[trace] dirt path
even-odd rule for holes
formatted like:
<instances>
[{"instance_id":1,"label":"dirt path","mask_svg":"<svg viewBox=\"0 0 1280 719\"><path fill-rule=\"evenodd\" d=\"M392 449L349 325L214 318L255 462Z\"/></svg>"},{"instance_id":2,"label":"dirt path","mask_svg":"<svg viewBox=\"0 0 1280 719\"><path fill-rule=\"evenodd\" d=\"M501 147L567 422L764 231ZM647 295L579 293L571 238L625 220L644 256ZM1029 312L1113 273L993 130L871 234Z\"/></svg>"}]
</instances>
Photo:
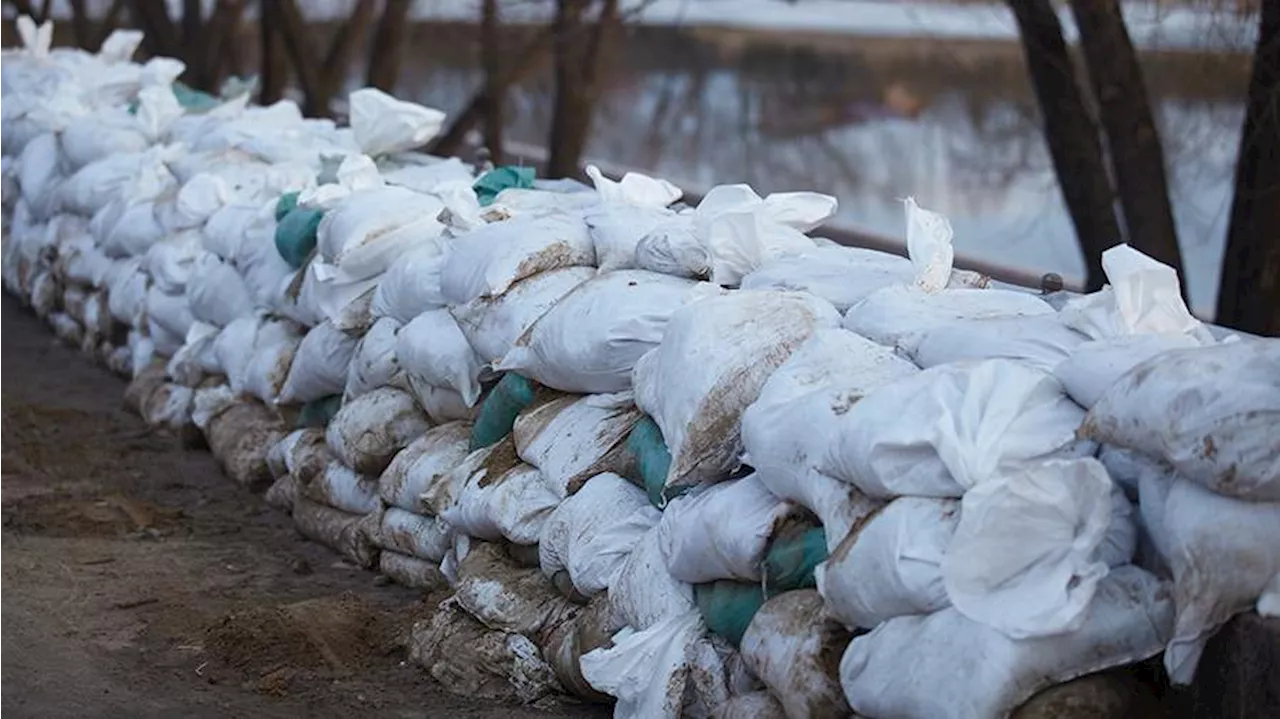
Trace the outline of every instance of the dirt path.
<instances>
[{"instance_id":1,"label":"dirt path","mask_svg":"<svg viewBox=\"0 0 1280 719\"><path fill-rule=\"evenodd\" d=\"M313 716L466 717L601 716L601 710L558 704L543 708L503 706L447 694L417 667L407 664L394 638L429 606L418 592L377 583L375 575L345 565L332 552L297 536L288 517L223 478L208 452L182 450L175 439L152 436L138 419L120 409L125 383L55 341L44 327L7 297L3 298L3 711L14 716Z\"/></svg>"}]
</instances>

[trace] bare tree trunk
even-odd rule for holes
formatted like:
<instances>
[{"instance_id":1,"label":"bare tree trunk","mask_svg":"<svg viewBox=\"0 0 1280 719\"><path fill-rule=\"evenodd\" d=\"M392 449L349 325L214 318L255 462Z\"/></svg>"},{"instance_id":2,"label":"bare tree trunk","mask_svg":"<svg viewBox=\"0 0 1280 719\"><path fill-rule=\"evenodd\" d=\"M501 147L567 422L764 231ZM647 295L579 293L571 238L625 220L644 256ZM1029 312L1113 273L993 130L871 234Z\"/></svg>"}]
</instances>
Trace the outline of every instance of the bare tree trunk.
<instances>
[{"instance_id":1,"label":"bare tree trunk","mask_svg":"<svg viewBox=\"0 0 1280 719\"><path fill-rule=\"evenodd\" d=\"M371 48L366 84L390 93L394 90L399 74L403 53L403 49L409 10L413 0L387 0L381 19L376 30L374 42Z\"/></svg>"},{"instance_id":2,"label":"bare tree trunk","mask_svg":"<svg viewBox=\"0 0 1280 719\"><path fill-rule=\"evenodd\" d=\"M1080 32L1080 40L1100 114L1130 243L1139 250L1181 271L1182 264L1169 196L1161 143L1152 115L1144 80L1134 47L1126 29L1118 0L1071 0L1070 5Z\"/></svg>"},{"instance_id":3,"label":"bare tree trunk","mask_svg":"<svg viewBox=\"0 0 1280 719\"><path fill-rule=\"evenodd\" d=\"M601 60L600 53L604 40L618 20L617 0L604 0L592 32L584 32L585 14L591 4L590 0L558 0L554 28L556 93L549 144L549 156L545 173L551 177L569 177L578 174L578 166L590 133L591 120L597 93L598 65Z\"/></svg>"},{"instance_id":4,"label":"bare tree trunk","mask_svg":"<svg viewBox=\"0 0 1280 719\"><path fill-rule=\"evenodd\" d=\"M375 0L359 0L351 15L339 30L338 34L321 61L314 46L306 23L294 0L273 0L265 6L272 10L270 17L264 17L262 21L275 23L273 29L279 33L304 95L303 112L310 116L328 116L331 99L341 88L355 45L362 37L375 7Z\"/></svg>"},{"instance_id":5,"label":"bare tree trunk","mask_svg":"<svg viewBox=\"0 0 1280 719\"><path fill-rule=\"evenodd\" d=\"M1007 0L1018 22L1024 57L1040 107L1045 139L1050 151L1061 192L1073 222L1086 266L1086 288L1091 291L1101 288L1105 281L1101 260L1101 253L1122 240L1115 212L1114 193L1107 172L1096 124L1087 109L1064 38L1060 22L1048 0Z\"/></svg>"},{"instance_id":6,"label":"bare tree trunk","mask_svg":"<svg viewBox=\"0 0 1280 719\"><path fill-rule=\"evenodd\" d=\"M456 115L446 130L431 143L427 150L430 154L443 155L454 155L461 147L468 132L484 118L485 87L475 93L461 112ZM499 81L494 84L498 91L505 93L508 88L537 67L539 56L550 46L553 35L552 28L547 27L537 35L524 47L518 57L507 63Z\"/></svg>"},{"instance_id":7,"label":"bare tree trunk","mask_svg":"<svg viewBox=\"0 0 1280 719\"><path fill-rule=\"evenodd\" d=\"M506 89L498 85L502 71L502 56L499 34L499 12L497 0L484 0L482 8L481 27L479 47L481 64L484 74L483 104L484 122L484 143L489 152L490 160L496 165L502 164L504 153L503 126L505 117L504 109Z\"/></svg>"},{"instance_id":8,"label":"bare tree trunk","mask_svg":"<svg viewBox=\"0 0 1280 719\"><path fill-rule=\"evenodd\" d=\"M1234 194L1218 299L1216 322L1247 332L1269 336L1280 336L1280 0L1267 0L1262 3L1260 29L1252 67L1245 118L1236 169Z\"/></svg>"},{"instance_id":9,"label":"bare tree trunk","mask_svg":"<svg viewBox=\"0 0 1280 719\"><path fill-rule=\"evenodd\" d=\"M288 75L288 66L279 34L275 26L275 15L270 8L277 0L259 0L259 34L261 62L259 102L264 105L273 104L282 98Z\"/></svg>"},{"instance_id":10,"label":"bare tree trunk","mask_svg":"<svg viewBox=\"0 0 1280 719\"><path fill-rule=\"evenodd\" d=\"M326 114L331 100L341 89L355 49L363 39L377 6L376 0L358 0L351 14L341 27L337 36L332 43L321 67L320 82L318 89L319 97L309 99L309 103L324 110L314 114Z\"/></svg>"}]
</instances>

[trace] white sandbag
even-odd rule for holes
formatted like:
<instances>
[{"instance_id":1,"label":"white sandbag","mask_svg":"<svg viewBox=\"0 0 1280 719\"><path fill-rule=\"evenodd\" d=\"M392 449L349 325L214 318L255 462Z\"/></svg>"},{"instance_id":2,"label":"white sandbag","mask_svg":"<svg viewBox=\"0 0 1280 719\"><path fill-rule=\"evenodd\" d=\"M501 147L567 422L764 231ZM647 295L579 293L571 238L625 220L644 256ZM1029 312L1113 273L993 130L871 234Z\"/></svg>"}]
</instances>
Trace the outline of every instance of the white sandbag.
<instances>
[{"instance_id":1,"label":"white sandbag","mask_svg":"<svg viewBox=\"0 0 1280 719\"><path fill-rule=\"evenodd\" d=\"M1050 372L1076 349L1089 340L1086 336L1067 327L1056 314L1025 317L1007 317L972 319L962 319L926 330L911 352L912 359L923 368L960 361L999 358L1018 360L1045 371Z\"/></svg>"},{"instance_id":2,"label":"white sandbag","mask_svg":"<svg viewBox=\"0 0 1280 719\"><path fill-rule=\"evenodd\" d=\"M460 393L453 389L436 387L406 375L408 390L433 423L439 424L455 421L470 421L476 419L483 403L479 402L469 407Z\"/></svg>"},{"instance_id":3,"label":"white sandbag","mask_svg":"<svg viewBox=\"0 0 1280 719\"><path fill-rule=\"evenodd\" d=\"M195 319L192 315L184 293L171 294L164 292L157 285L153 285L148 289L145 309L148 320L162 328L171 335L184 338Z\"/></svg>"},{"instance_id":4,"label":"white sandbag","mask_svg":"<svg viewBox=\"0 0 1280 719\"><path fill-rule=\"evenodd\" d=\"M439 515L456 530L470 536L491 541L506 539L516 544L532 545L537 543L547 518L560 501L546 485L537 469L522 462L508 468L483 468L470 474L454 494L451 503Z\"/></svg>"},{"instance_id":5,"label":"white sandbag","mask_svg":"<svg viewBox=\"0 0 1280 719\"><path fill-rule=\"evenodd\" d=\"M299 344L302 338L292 324L267 322L263 324L256 337L252 354L244 368L243 385L244 392L261 400L269 406L275 406L286 380ZM283 336L277 339L273 336L277 331Z\"/></svg>"},{"instance_id":6,"label":"white sandbag","mask_svg":"<svg viewBox=\"0 0 1280 719\"><path fill-rule=\"evenodd\" d=\"M857 522L880 504L853 487L814 470L838 435L838 417L869 391L884 383L918 374L918 368L892 351L842 328L817 330L764 384L756 401L742 414L742 438L746 454L743 461L754 468L760 481L778 497L796 502L814 512L825 526L828 545L832 552Z\"/></svg>"},{"instance_id":7,"label":"white sandbag","mask_svg":"<svg viewBox=\"0 0 1280 719\"><path fill-rule=\"evenodd\" d=\"M452 389L460 393L467 406L474 406L478 401L481 390L479 379L482 361L475 353L448 310L439 308L421 314L399 330L395 347L396 360L406 375L430 385Z\"/></svg>"},{"instance_id":8,"label":"white sandbag","mask_svg":"<svg viewBox=\"0 0 1280 719\"><path fill-rule=\"evenodd\" d=\"M1067 634L1024 640L1012 640L994 629L969 620L952 607L927 615L897 617L852 641L840 664L841 682L854 713L866 716L985 719L1004 716L1041 689L1083 675L1142 660L1159 652L1172 622L1173 607L1167 593L1155 578L1135 567L1123 567L1102 581L1079 630Z\"/></svg>"},{"instance_id":9,"label":"white sandbag","mask_svg":"<svg viewBox=\"0 0 1280 719\"><path fill-rule=\"evenodd\" d=\"M535 188L531 189L511 187L499 192L484 214L493 221L511 218L526 220L557 215L579 215L601 203L599 195L588 191L579 183L572 180L573 184L568 190Z\"/></svg>"},{"instance_id":10,"label":"white sandbag","mask_svg":"<svg viewBox=\"0 0 1280 719\"><path fill-rule=\"evenodd\" d=\"M636 250L641 241L665 222L676 216L674 212L661 208L645 207L623 204L605 204L589 211L585 217L595 251L597 263L601 271L612 271L622 269L632 269L637 267Z\"/></svg>"},{"instance_id":11,"label":"white sandbag","mask_svg":"<svg viewBox=\"0 0 1280 719\"><path fill-rule=\"evenodd\" d=\"M1280 393L1280 342L1273 340L1244 340L1206 347L1174 351L1149 359L1119 380L1090 411L1081 430L1083 436L1137 450L1167 462L1187 478L1218 493L1255 501L1280 501Z\"/></svg>"},{"instance_id":12,"label":"white sandbag","mask_svg":"<svg viewBox=\"0 0 1280 719\"><path fill-rule=\"evenodd\" d=\"M326 441L335 458L361 474L376 476L386 469L396 453L430 429L430 421L408 393L392 388L379 388L345 404L333 418L326 431Z\"/></svg>"},{"instance_id":13,"label":"white sandbag","mask_svg":"<svg viewBox=\"0 0 1280 719\"><path fill-rule=\"evenodd\" d=\"M397 99L375 88L367 87L352 92L348 97L351 129L356 142L364 154L374 156L406 151L422 146L439 132L446 115L441 111Z\"/></svg>"},{"instance_id":14,"label":"white sandbag","mask_svg":"<svg viewBox=\"0 0 1280 719\"><path fill-rule=\"evenodd\" d=\"M383 515L376 541L380 547L438 564L445 554L452 546L452 526L440 518L423 516L397 507L389 507Z\"/></svg>"},{"instance_id":15,"label":"white sandbag","mask_svg":"<svg viewBox=\"0 0 1280 719\"><path fill-rule=\"evenodd\" d=\"M566 572L575 590L583 596L589 597L612 586L639 539L657 524L661 514L650 505L644 492L616 474L605 473L593 477L577 492L560 503L546 520L539 542L539 561L544 575L555 582L557 573Z\"/></svg>"},{"instance_id":16,"label":"white sandbag","mask_svg":"<svg viewBox=\"0 0 1280 719\"><path fill-rule=\"evenodd\" d=\"M959 501L921 497L901 497L890 502L843 539L825 562L814 568L817 587L832 615L850 627L872 628L895 616L930 613L950 605L943 580L942 565L960 517Z\"/></svg>"},{"instance_id":17,"label":"white sandbag","mask_svg":"<svg viewBox=\"0 0 1280 719\"><path fill-rule=\"evenodd\" d=\"M258 217L247 227L234 262L253 298L256 306L263 308L272 308L282 286L294 272L294 268L285 261L276 248L274 242L275 221L268 215Z\"/></svg>"},{"instance_id":18,"label":"white sandbag","mask_svg":"<svg viewBox=\"0 0 1280 719\"><path fill-rule=\"evenodd\" d=\"M382 500L388 505L419 513L426 511L422 496L436 484L440 478L457 467L467 456L471 430L471 425L465 422L452 422L432 428L401 451L379 478L379 490Z\"/></svg>"},{"instance_id":19,"label":"white sandbag","mask_svg":"<svg viewBox=\"0 0 1280 719\"><path fill-rule=\"evenodd\" d=\"M202 229L202 248L229 262L239 256L246 229L264 209L250 204L227 204L212 214Z\"/></svg>"},{"instance_id":20,"label":"white sandbag","mask_svg":"<svg viewBox=\"0 0 1280 719\"><path fill-rule=\"evenodd\" d=\"M595 276L596 270L590 267L569 267L540 273L514 283L504 294L492 297L483 297L450 309L461 331L480 358L489 363L497 362L504 358L524 333L556 303L575 288Z\"/></svg>"},{"instance_id":21,"label":"white sandbag","mask_svg":"<svg viewBox=\"0 0 1280 719\"><path fill-rule=\"evenodd\" d=\"M720 292L715 286L639 270L623 270L601 275L575 288L556 303L520 338L516 345L494 368L500 371L516 371L543 384L563 391L585 393L621 392L631 387L633 367L642 356L661 342L672 314L680 307Z\"/></svg>"},{"instance_id":22,"label":"white sandbag","mask_svg":"<svg viewBox=\"0 0 1280 719\"><path fill-rule=\"evenodd\" d=\"M757 581L761 579L761 563L775 530L796 513L795 505L777 498L753 474L741 479L717 484L672 500L663 511L658 528L658 540L669 572L677 580L696 584L723 579Z\"/></svg>"},{"instance_id":23,"label":"white sandbag","mask_svg":"<svg viewBox=\"0 0 1280 719\"><path fill-rule=\"evenodd\" d=\"M381 509L377 491L376 479L359 475L339 462L331 461L325 470L304 487L303 492L306 497L323 505L354 514L369 514Z\"/></svg>"},{"instance_id":24,"label":"white sandbag","mask_svg":"<svg viewBox=\"0 0 1280 719\"><path fill-rule=\"evenodd\" d=\"M765 264L744 277L741 283L742 289L792 291L807 291L829 301L842 313L870 294L884 287L910 283L915 271L910 261L904 257L868 249L849 247L824 247L811 249L799 254L782 257Z\"/></svg>"},{"instance_id":25,"label":"white sandbag","mask_svg":"<svg viewBox=\"0 0 1280 719\"><path fill-rule=\"evenodd\" d=\"M457 238L442 270L441 288L450 305L463 305L479 297L500 295L516 282L541 272L567 267L595 265L595 255L590 236L581 215L557 213L540 217L520 218L491 224Z\"/></svg>"},{"instance_id":26,"label":"white sandbag","mask_svg":"<svg viewBox=\"0 0 1280 719\"><path fill-rule=\"evenodd\" d=\"M580 663L583 677L596 690L617 698L614 712L616 717L680 717L688 677L686 651L706 630L695 609L664 618L641 631L629 626L614 635L611 646L594 650L582 656Z\"/></svg>"},{"instance_id":27,"label":"white sandbag","mask_svg":"<svg viewBox=\"0 0 1280 719\"><path fill-rule=\"evenodd\" d=\"M659 530L656 526L640 536L608 590L618 614L631 626L640 629L649 628L664 620L684 614L696 608L692 585L676 580L667 570L659 539Z\"/></svg>"},{"instance_id":28,"label":"white sandbag","mask_svg":"<svg viewBox=\"0 0 1280 719\"><path fill-rule=\"evenodd\" d=\"M398 187L388 186L360 190L348 195L336 206L325 213L317 230L317 250L325 262L316 267L325 269L321 279L336 277L341 281L366 279L382 273L411 248L429 242L440 235L444 227L435 219L444 206L436 198Z\"/></svg>"},{"instance_id":29,"label":"white sandbag","mask_svg":"<svg viewBox=\"0 0 1280 719\"><path fill-rule=\"evenodd\" d=\"M812 589L784 593L767 600L755 614L742 637L740 649L744 662L765 684L783 706L787 717L797 718L846 716L851 713L836 670L853 635L826 611L822 598Z\"/></svg>"},{"instance_id":30,"label":"white sandbag","mask_svg":"<svg viewBox=\"0 0 1280 719\"><path fill-rule=\"evenodd\" d=\"M58 165L58 145L56 137L50 133L45 133L27 143L18 156L18 182L23 197L34 216L42 219L47 218L58 209L58 196L55 190L61 181Z\"/></svg>"},{"instance_id":31,"label":"white sandbag","mask_svg":"<svg viewBox=\"0 0 1280 719\"><path fill-rule=\"evenodd\" d=\"M168 191L176 190L177 182L165 166L166 159L173 156L174 151L168 148L153 148L140 153L117 153L81 168L62 183L58 193L61 207L65 211L90 216L112 201L118 199L128 205L156 198Z\"/></svg>"},{"instance_id":32,"label":"white sandbag","mask_svg":"<svg viewBox=\"0 0 1280 719\"><path fill-rule=\"evenodd\" d=\"M407 323L424 312L445 307L447 303L440 289L440 274L449 253L449 243L442 237L415 247L396 259L394 263L380 279L372 299L371 312L375 318L390 317L402 324Z\"/></svg>"},{"instance_id":33,"label":"white sandbag","mask_svg":"<svg viewBox=\"0 0 1280 719\"><path fill-rule=\"evenodd\" d=\"M1017 361L998 359L938 366L876 388L837 418L839 433L817 468L825 474L856 485L869 496L886 498L904 495L955 497L1004 469L1032 459L1092 455L1093 445L1076 441L1075 432L1085 413L1063 393L1053 376Z\"/></svg>"},{"instance_id":34,"label":"white sandbag","mask_svg":"<svg viewBox=\"0 0 1280 719\"><path fill-rule=\"evenodd\" d=\"M1176 622L1163 659L1172 682L1186 685L1193 680L1199 660L1207 641L1234 615L1251 609L1280 569L1280 503L1242 501L1210 491L1175 473L1147 470L1140 479L1140 509L1145 529L1173 576L1173 597L1177 610Z\"/></svg>"},{"instance_id":35,"label":"white sandbag","mask_svg":"<svg viewBox=\"0 0 1280 719\"><path fill-rule=\"evenodd\" d=\"M79 346L83 338L83 328L77 321L65 313L61 312L55 312L48 315L48 322L56 337L66 344L74 346Z\"/></svg>"},{"instance_id":36,"label":"white sandbag","mask_svg":"<svg viewBox=\"0 0 1280 719\"><path fill-rule=\"evenodd\" d=\"M1073 400L1087 409L1092 408L1110 388L1135 367L1158 355L1177 349L1186 349L1201 346L1201 342L1192 335L1179 333L1124 336L1082 343L1073 349L1070 354L1054 367L1053 372Z\"/></svg>"},{"instance_id":37,"label":"white sandbag","mask_svg":"<svg viewBox=\"0 0 1280 719\"><path fill-rule=\"evenodd\" d=\"M927 292L914 285L894 285L876 291L849 309L844 317L843 326L867 338L888 346L913 351L925 333L937 327L947 325L957 320L1003 317L1025 317L1052 314L1053 308L1035 295L1021 291L997 289L944 289L933 293Z\"/></svg>"},{"instance_id":38,"label":"white sandbag","mask_svg":"<svg viewBox=\"0 0 1280 719\"><path fill-rule=\"evenodd\" d=\"M582 397L564 397L531 407L518 415L515 421L512 434L518 454L526 462L540 469L547 484L561 498L573 494L590 478L602 473L618 469L619 460L611 460L611 454L623 443L640 416L630 392Z\"/></svg>"},{"instance_id":39,"label":"white sandbag","mask_svg":"<svg viewBox=\"0 0 1280 719\"><path fill-rule=\"evenodd\" d=\"M295 430L286 435L279 441L271 447L266 456L266 461L272 477L277 479L290 473L289 463L293 453L300 443L307 441L309 437L314 437L320 434L316 430L309 428Z\"/></svg>"},{"instance_id":40,"label":"white sandbag","mask_svg":"<svg viewBox=\"0 0 1280 719\"><path fill-rule=\"evenodd\" d=\"M151 247L161 242L165 237L165 231L156 218L154 212L154 202L145 200L127 205L122 201L117 201L114 207L104 210L104 217L110 217L113 213L117 219L109 224L105 236L99 243L103 251L109 257L120 258L145 255Z\"/></svg>"},{"instance_id":41,"label":"white sandbag","mask_svg":"<svg viewBox=\"0 0 1280 719\"><path fill-rule=\"evenodd\" d=\"M755 401L768 377L816 330L838 326L839 317L829 303L807 294L741 291L691 304L674 312L659 347L639 360L635 368L636 404L659 425L672 459L666 482L668 489L723 479L740 465L741 448L740 425L742 412Z\"/></svg>"},{"instance_id":42,"label":"white sandbag","mask_svg":"<svg viewBox=\"0 0 1280 719\"><path fill-rule=\"evenodd\" d=\"M238 317L250 314L253 310L253 300L242 278L232 265L223 261L211 252L204 252L195 262L186 285L185 294L194 319L220 327L225 326Z\"/></svg>"},{"instance_id":43,"label":"white sandbag","mask_svg":"<svg viewBox=\"0 0 1280 719\"><path fill-rule=\"evenodd\" d=\"M1178 276L1174 269L1147 256L1125 243L1110 248L1102 254L1102 264L1110 285L1100 291L1070 301L1061 313L1064 323L1094 339L1105 339L1148 334L1190 334L1205 338L1206 331L1201 323L1191 315L1183 300Z\"/></svg>"},{"instance_id":44,"label":"white sandbag","mask_svg":"<svg viewBox=\"0 0 1280 719\"><path fill-rule=\"evenodd\" d=\"M618 182L607 177L594 165L588 164L585 168L586 173L591 180L603 203L618 205L659 208L667 206L680 199L683 193L679 188L664 179L651 177L637 172L626 172Z\"/></svg>"},{"instance_id":45,"label":"white sandbag","mask_svg":"<svg viewBox=\"0 0 1280 719\"><path fill-rule=\"evenodd\" d=\"M341 393L346 383L349 368L358 340L334 328L331 322L325 321L310 330L302 339L296 351L286 380L280 392L279 401L285 404L299 404Z\"/></svg>"},{"instance_id":46,"label":"white sandbag","mask_svg":"<svg viewBox=\"0 0 1280 719\"><path fill-rule=\"evenodd\" d=\"M344 398L348 401L379 387L386 386L400 387L406 384L403 371L398 363L395 351L400 322L392 318L384 317L376 321L358 342L349 364L344 389Z\"/></svg>"},{"instance_id":47,"label":"white sandbag","mask_svg":"<svg viewBox=\"0 0 1280 719\"><path fill-rule=\"evenodd\" d=\"M187 280L191 279L191 271L202 251L200 244L200 233L186 231L167 235L164 240L151 245L141 265L151 276L151 281L164 292L181 293L187 286Z\"/></svg>"},{"instance_id":48,"label":"white sandbag","mask_svg":"<svg viewBox=\"0 0 1280 719\"><path fill-rule=\"evenodd\" d=\"M144 311L149 279L140 269L140 260L132 259L114 262L106 272L102 283L107 292L108 307L113 318L126 325L135 325L140 314Z\"/></svg>"},{"instance_id":49,"label":"white sandbag","mask_svg":"<svg viewBox=\"0 0 1280 719\"><path fill-rule=\"evenodd\" d=\"M1098 554L1113 517L1112 484L1102 464L1091 458L1068 461L1050 461L1009 468L971 488L962 498L960 519L942 565L942 574L951 603L966 617L992 627L1015 639L1055 635L1078 630L1099 583L1109 570Z\"/></svg>"}]
</instances>

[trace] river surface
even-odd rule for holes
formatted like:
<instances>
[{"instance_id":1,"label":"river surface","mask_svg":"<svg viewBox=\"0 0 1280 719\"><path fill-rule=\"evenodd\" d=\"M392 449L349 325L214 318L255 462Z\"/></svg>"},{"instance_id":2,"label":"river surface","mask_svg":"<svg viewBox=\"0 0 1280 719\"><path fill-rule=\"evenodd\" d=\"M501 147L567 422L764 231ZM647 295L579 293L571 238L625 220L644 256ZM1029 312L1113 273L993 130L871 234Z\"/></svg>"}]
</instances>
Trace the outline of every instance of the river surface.
<instances>
[{"instance_id":1,"label":"river surface","mask_svg":"<svg viewBox=\"0 0 1280 719\"><path fill-rule=\"evenodd\" d=\"M719 183L747 182L761 192L809 189L835 194L841 202L836 225L901 238L904 223L899 199L911 195L924 206L947 213L955 227L957 253L1024 270L1079 276L1084 272L1074 233L1059 193L1018 44L1002 39L767 31L667 25L631 27L606 49L602 92L586 157L648 171L701 190ZM1199 313L1213 313L1250 58L1239 51L1148 50L1141 55L1164 146L1192 307ZM397 94L453 113L463 108L480 81L474 25L415 22ZM552 86L549 67L538 67L511 92L506 123L509 140L544 146L551 113ZM510 38L511 55L519 54L522 38Z\"/></svg>"}]
</instances>

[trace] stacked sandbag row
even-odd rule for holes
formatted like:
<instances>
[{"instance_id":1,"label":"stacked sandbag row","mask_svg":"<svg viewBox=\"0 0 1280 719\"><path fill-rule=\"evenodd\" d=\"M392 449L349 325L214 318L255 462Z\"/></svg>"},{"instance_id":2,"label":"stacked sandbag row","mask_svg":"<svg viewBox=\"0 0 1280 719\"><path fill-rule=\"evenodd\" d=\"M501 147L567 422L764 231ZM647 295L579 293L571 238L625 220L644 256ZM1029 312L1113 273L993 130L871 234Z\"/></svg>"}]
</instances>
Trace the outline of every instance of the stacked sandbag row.
<instances>
[{"instance_id":1,"label":"stacked sandbag row","mask_svg":"<svg viewBox=\"0 0 1280 719\"><path fill-rule=\"evenodd\" d=\"M440 129L440 114L369 89L351 93L351 128L303 118L292 103L250 108L243 99L175 109L172 66L133 66L119 37L97 56L54 50L27 24L28 50L6 54L5 143L23 151L5 159L5 285L84 343L88 337L135 376L127 397L152 423L180 430L193 422L234 481L260 488L310 537L409 586L452 591L437 613L413 629L411 659L455 692L529 702L557 690L616 705L617 716L993 716L1117 690L1111 670L1166 651L1173 679L1187 681L1204 640L1234 612L1277 604L1275 413L1280 362L1275 341L1218 340L1185 311L1173 271L1121 246L1104 258L1112 287L1068 302L988 286L983 277L953 269L949 223L907 200L907 258L833 245L805 234L835 213L835 199L814 193L757 194L743 184L715 188L693 209L669 183L630 173L617 183L588 168L595 187L550 182L535 189L512 167L475 178L461 163L410 153ZM95 124L120 130L95 154L74 139ZM120 328L92 321L94 294ZM118 93L85 93L117 76ZM37 112L36 91L59 100Z\"/></svg>"}]
</instances>

